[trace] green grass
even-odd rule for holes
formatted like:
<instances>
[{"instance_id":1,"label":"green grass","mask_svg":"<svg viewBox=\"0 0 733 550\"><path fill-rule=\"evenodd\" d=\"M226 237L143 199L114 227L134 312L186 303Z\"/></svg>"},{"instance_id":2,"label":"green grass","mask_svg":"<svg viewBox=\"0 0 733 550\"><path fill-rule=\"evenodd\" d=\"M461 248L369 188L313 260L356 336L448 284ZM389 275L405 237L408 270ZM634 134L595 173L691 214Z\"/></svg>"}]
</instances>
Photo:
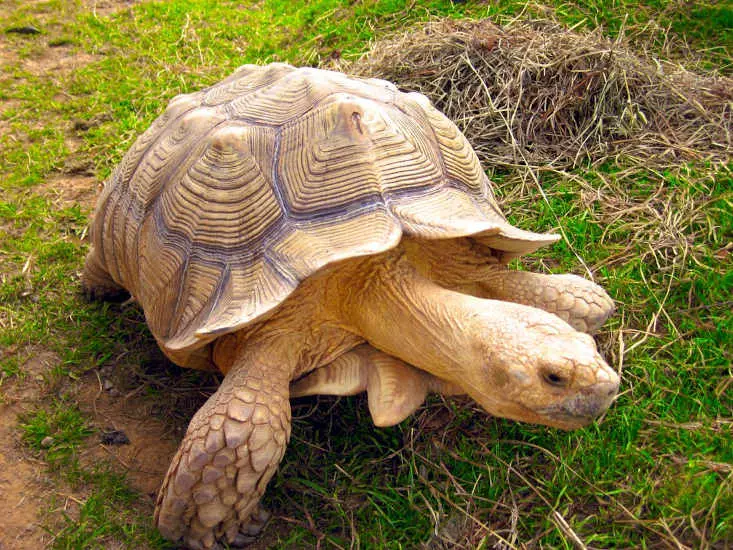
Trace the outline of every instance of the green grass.
<instances>
[{"instance_id":1,"label":"green grass","mask_svg":"<svg viewBox=\"0 0 733 550\"><path fill-rule=\"evenodd\" d=\"M532 187L518 193L516 173L494 174L512 220L529 229L561 228L569 239L527 261L526 266L584 273L578 254L622 306L599 339L611 363L624 366L622 395L601 424L570 433L489 418L464 402L446 404L433 398L417 415L390 429L374 429L362 398L297 402L292 443L265 499L278 516L267 531L273 547L314 547L413 548L432 540L435 547L491 547L502 539L510 546L572 547L556 512L588 546L610 548L727 545L733 537L731 354L733 343L731 241L733 230L731 166L682 165L661 173L622 161L574 171L570 177L547 173L541 181L547 201ZM128 376L181 427L201 400L195 385L211 381L164 364L136 308L85 303L78 294L78 274L83 261L89 203L60 202L54 190L59 178L92 172L101 181L172 96L215 82L243 63L279 60L315 65L335 55L348 56L365 50L370 40L429 17L542 15L544 10L513 1L455 3L419 0L408 13L398 1L337 2L333 0L248 3L193 0L139 3L110 14L94 14L79 2L4 3L0 29L29 23L43 30L41 35L2 34L10 55L0 76L0 347L0 400L6 379L23 384L23 364L40 347L56 352L61 361L48 376L49 384L69 383L88 371L118 365L138 365ZM129 548L166 546L153 532L151 518L134 515L142 499L112 465L91 466L79 462L80 449L94 441L95 426L80 414L71 391L64 400L38 404L20 427L30 453L53 465L55 478L82 491L78 512L48 521L57 548L96 548L112 539ZM683 36L705 67L730 73L731 9L726 3L598 0L591 2L550 2L550 13L568 25L601 26L609 35L657 22L635 37L660 55L683 56ZM80 56L84 63L37 68L52 56ZM170 386L190 388L189 398L170 401ZM40 446L47 435L54 443Z\"/></svg>"},{"instance_id":2,"label":"green grass","mask_svg":"<svg viewBox=\"0 0 733 550\"><path fill-rule=\"evenodd\" d=\"M51 464L57 466L63 466L74 456L81 442L92 433L81 413L70 403L60 401L53 404L49 410L41 409L21 420L20 427L23 431L24 440L33 449L44 454L44 458Z\"/></svg>"}]
</instances>

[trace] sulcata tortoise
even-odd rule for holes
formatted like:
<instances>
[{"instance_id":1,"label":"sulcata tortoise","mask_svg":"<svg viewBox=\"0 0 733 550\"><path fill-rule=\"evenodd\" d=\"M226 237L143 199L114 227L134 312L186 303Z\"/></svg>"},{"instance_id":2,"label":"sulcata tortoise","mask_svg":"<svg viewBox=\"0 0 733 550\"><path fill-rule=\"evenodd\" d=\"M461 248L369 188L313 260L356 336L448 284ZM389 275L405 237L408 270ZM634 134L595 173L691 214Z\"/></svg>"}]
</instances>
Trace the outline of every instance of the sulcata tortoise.
<instances>
[{"instance_id":1,"label":"sulcata tortoise","mask_svg":"<svg viewBox=\"0 0 733 550\"><path fill-rule=\"evenodd\" d=\"M262 527L267 514L257 504L284 453L290 434L290 397L320 393L347 395L367 390L369 409L377 426L395 425L417 408L429 391L469 395L492 415L568 429L585 425L607 408L617 392L619 377L601 358L590 335L613 311L613 302L599 286L575 275L543 275L506 269L507 261L558 240L556 235L530 233L508 224L498 207L489 182L465 136L420 93L402 93L383 80L350 78L335 72L273 64L243 66L222 82L198 93L178 96L133 146L107 181L96 208L82 281L87 296L108 299L127 292L141 305L153 335L167 356L181 366L222 371L223 383L194 416L160 490L154 517L163 536L193 548L246 544Z\"/></svg>"}]
</instances>

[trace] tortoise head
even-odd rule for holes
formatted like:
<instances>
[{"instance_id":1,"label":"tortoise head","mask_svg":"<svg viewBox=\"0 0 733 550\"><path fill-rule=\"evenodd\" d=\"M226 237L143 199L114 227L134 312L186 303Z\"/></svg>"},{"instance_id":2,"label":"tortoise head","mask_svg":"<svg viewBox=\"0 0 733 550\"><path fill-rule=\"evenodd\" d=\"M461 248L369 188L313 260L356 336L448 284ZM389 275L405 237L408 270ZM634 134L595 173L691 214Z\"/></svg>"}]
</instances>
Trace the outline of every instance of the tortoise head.
<instances>
[{"instance_id":1,"label":"tortoise head","mask_svg":"<svg viewBox=\"0 0 733 550\"><path fill-rule=\"evenodd\" d=\"M504 303L505 308L518 311L497 321L495 317L478 322L472 329L478 332L473 341L479 342L476 357L478 367L470 367L457 380L469 395L491 414L516 420L543 424L564 429L573 429L586 425L606 410L618 392L619 376L601 357L591 336L575 330L555 316L535 308Z\"/></svg>"}]
</instances>

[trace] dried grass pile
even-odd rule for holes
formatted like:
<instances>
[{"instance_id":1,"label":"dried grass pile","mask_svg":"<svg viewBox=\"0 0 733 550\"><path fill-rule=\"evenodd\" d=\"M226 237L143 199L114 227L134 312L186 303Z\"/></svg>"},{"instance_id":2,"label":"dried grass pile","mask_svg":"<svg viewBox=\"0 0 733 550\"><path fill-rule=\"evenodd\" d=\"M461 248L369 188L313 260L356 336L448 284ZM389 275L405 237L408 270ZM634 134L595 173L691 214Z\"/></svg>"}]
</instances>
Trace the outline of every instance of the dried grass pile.
<instances>
[{"instance_id":1,"label":"dried grass pile","mask_svg":"<svg viewBox=\"0 0 733 550\"><path fill-rule=\"evenodd\" d=\"M729 160L732 148L733 79L713 75L701 76L672 63L660 61L650 55L634 51L621 39L613 41L596 32L578 32L548 21L517 22L501 27L487 20L477 21L441 20L376 43L368 53L353 62L337 61L339 69L357 75L379 77L397 82L403 89L421 91L464 132L483 161L495 165L568 167L589 160L596 163L610 156L632 156L638 161L660 165L673 161Z\"/></svg>"}]
</instances>

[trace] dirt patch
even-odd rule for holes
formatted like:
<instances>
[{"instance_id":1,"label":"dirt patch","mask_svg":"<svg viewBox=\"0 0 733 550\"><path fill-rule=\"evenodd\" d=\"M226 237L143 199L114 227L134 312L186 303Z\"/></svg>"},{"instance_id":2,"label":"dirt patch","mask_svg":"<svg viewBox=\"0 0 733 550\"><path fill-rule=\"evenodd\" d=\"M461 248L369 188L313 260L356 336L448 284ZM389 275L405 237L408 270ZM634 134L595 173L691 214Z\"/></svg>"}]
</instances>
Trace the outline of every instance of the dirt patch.
<instances>
[{"instance_id":1,"label":"dirt patch","mask_svg":"<svg viewBox=\"0 0 733 550\"><path fill-rule=\"evenodd\" d=\"M45 529L60 523L62 511L72 517L78 515L78 505L88 497L85 487L70 487L48 471L46 463L32 457L21 441L20 420L22 416L37 409L49 392L49 373L62 361L56 353L41 349L28 351L9 350L13 353L32 354L21 366L21 376L3 380L0 386L0 508L4 513L0 535L0 550L36 550L48 547L54 537ZM142 387L123 395L112 388L106 389L95 371L82 377L69 391L82 412L88 415L90 425L97 429L79 454L80 464L88 470L103 462L110 463L115 470L124 472L130 487L140 492L141 496L133 506L138 516L152 518L156 494L181 437L181 426L156 416L156 400L139 395ZM111 431L125 436L126 442L120 437L109 439ZM53 501L59 501L61 507L52 510Z\"/></svg>"},{"instance_id":2,"label":"dirt patch","mask_svg":"<svg viewBox=\"0 0 733 550\"><path fill-rule=\"evenodd\" d=\"M41 516L49 501L53 488L45 472L45 464L28 456L22 449L18 427L19 416L29 411L45 392L45 375L61 361L57 354L47 351L39 351L20 367L25 374L22 378L4 382L0 387L0 463L0 508L3 512L3 527L0 531L0 550L35 550L46 547L52 536L40 526L44 520Z\"/></svg>"},{"instance_id":3,"label":"dirt patch","mask_svg":"<svg viewBox=\"0 0 733 550\"><path fill-rule=\"evenodd\" d=\"M80 409L92 416L94 425L99 429L101 434L81 455L82 462L95 463L101 460L109 460L125 473L132 487L151 498L146 503L151 515L156 494L179 443L180 436L172 425L155 415L156 404L154 400L136 395L137 389L126 395L117 395L116 391L105 390L102 380L92 373L83 378L78 397ZM106 444L102 442L105 435L113 431L124 434L129 443L119 444Z\"/></svg>"},{"instance_id":4,"label":"dirt patch","mask_svg":"<svg viewBox=\"0 0 733 550\"><path fill-rule=\"evenodd\" d=\"M62 75L71 73L71 72L101 59L101 56L76 51L68 47L46 47L41 55L23 60L22 65L24 69L36 75L44 75L55 74L57 78Z\"/></svg>"},{"instance_id":5,"label":"dirt patch","mask_svg":"<svg viewBox=\"0 0 733 550\"><path fill-rule=\"evenodd\" d=\"M78 51L71 43L60 45L53 45L54 33L47 35L34 35L26 37L17 37L0 42L0 67L17 64L21 69L40 77L49 78L54 81L82 67L99 60L102 56ZM33 48L32 53L22 57L18 55L19 45L16 41L29 42Z\"/></svg>"},{"instance_id":6,"label":"dirt patch","mask_svg":"<svg viewBox=\"0 0 733 550\"><path fill-rule=\"evenodd\" d=\"M0 550L40 549L45 547L51 537L41 526L38 512L44 508L50 491L50 484L43 473L45 466L30 460L17 450L17 412L9 405L0 405L0 447L3 451L0 455L0 507L3 511L3 527L0 531Z\"/></svg>"},{"instance_id":7,"label":"dirt patch","mask_svg":"<svg viewBox=\"0 0 733 550\"><path fill-rule=\"evenodd\" d=\"M52 200L59 208L66 208L78 205L85 211L89 211L93 210L98 195L102 189L103 183L92 176L86 176L60 175L60 176L49 178L46 182L39 186L41 193Z\"/></svg>"},{"instance_id":8,"label":"dirt patch","mask_svg":"<svg viewBox=\"0 0 733 550\"><path fill-rule=\"evenodd\" d=\"M123 11L130 8L139 3L137 0L88 0L82 3L96 17L105 17L115 13Z\"/></svg>"}]
</instances>

